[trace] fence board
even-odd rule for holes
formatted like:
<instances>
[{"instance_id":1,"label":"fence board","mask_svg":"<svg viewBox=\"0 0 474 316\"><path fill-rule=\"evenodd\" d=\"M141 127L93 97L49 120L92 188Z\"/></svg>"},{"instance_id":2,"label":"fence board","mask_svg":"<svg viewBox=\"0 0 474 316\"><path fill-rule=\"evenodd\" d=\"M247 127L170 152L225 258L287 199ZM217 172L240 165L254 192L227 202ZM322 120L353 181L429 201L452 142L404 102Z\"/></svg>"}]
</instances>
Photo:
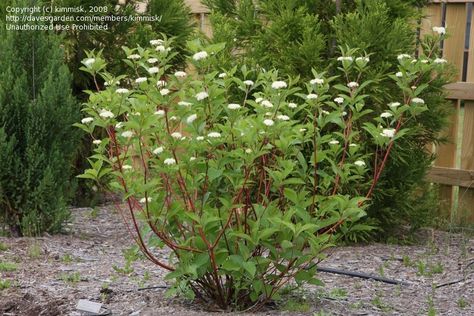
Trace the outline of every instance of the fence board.
<instances>
[{"instance_id":1,"label":"fence board","mask_svg":"<svg viewBox=\"0 0 474 316\"><path fill-rule=\"evenodd\" d=\"M465 102L464 111L463 134L461 156L461 168L465 169L474 170L474 100L472 97L470 100ZM466 222L474 223L474 188L472 187L465 189L460 189L459 196L458 219ZM471 18L470 39L468 55L468 68L466 80L474 87L474 18ZM474 88L472 88L471 93L474 94ZM468 9L467 4L465 9Z\"/></svg>"},{"instance_id":2,"label":"fence board","mask_svg":"<svg viewBox=\"0 0 474 316\"><path fill-rule=\"evenodd\" d=\"M469 100L474 101L474 79L473 82L458 82L445 85L444 88L447 90L448 94L447 98L449 99L464 100ZM472 58L474 56L470 54L469 54ZM472 71L474 72L474 68ZM474 64L474 62L471 63Z\"/></svg>"},{"instance_id":3,"label":"fence board","mask_svg":"<svg viewBox=\"0 0 474 316\"><path fill-rule=\"evenodd\" d=\"M452 186L459 186L468 188L473 186L474 178L474 170L468 170L452 168L438 167L432 167L428 172L427 176L428 180L436 183L449 185Z\"/></svg>"},{"instance_id":4,"label":"fence board","mask_svg":"<svg viewBox=\"0 0 474 316\"><path fill-rule=\"evenodd\" d=\"M446 4L446 26L451 36L444 41L443 48L443 57L450 61L454 65L458 71L455 79L460 82L462 74L466 18L465 4ZM438 146L437 151L438 156L435 162L435 166L452 168L456 167L456 159L457 137L460 103L459 99L453 102L453 112L450 118L450 125L442 135L447 138L448 143ZM453 186L441 185L439 193L440 197L442 211L446 210L451 211L454 199Z\"/></svg>"}]
</instances>

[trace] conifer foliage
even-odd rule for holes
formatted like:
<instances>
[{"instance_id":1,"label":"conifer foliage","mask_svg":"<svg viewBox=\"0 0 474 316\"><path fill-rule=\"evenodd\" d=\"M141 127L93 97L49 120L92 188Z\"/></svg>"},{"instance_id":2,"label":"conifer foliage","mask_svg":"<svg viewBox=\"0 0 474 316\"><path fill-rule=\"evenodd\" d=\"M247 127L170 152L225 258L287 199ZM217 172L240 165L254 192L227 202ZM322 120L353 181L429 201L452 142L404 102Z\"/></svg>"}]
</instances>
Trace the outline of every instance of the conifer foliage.
<instances>
[{"instance_id":1,"label":"conifer foliage","mask_svg":"<svg viewBox=\"0 0 474 316\"><path fill-rule=\"evenodd\" d=\"M7 31L1 24L0 38L0 112L0 222L7 226L13 235L36 235L46 231L57 232L68 215L66 204L68 195L71 190L70 174L71 164L78 138L78 133L71 125L79 119L79 107L71 93L71 76L67 67L63 62L63 53L60 47L60 40L57 36L43 32L19 32Z\"/></svg>"}]
</instances>

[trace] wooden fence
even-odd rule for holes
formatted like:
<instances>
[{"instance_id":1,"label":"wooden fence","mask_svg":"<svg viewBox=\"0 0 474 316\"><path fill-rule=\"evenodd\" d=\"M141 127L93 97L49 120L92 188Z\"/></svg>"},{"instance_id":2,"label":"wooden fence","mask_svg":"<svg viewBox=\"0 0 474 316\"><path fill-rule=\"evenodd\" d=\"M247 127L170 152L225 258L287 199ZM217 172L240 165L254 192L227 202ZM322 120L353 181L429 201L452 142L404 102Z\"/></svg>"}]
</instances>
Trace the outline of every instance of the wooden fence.
<instances>
[{"instance_id":1,"label":"wooden fence","mask_svg":"<svg viewBox=\"0 0 474 316\"><path fill-rule=\"evenodd\" d=\"M473 12L474 0L433 0L425 9L426 17L421 24L421 34L431 32L432 26L442 26L447 27L448 37L442 44L443 57L456 67L456 82L446 86L447 91L453 107L453 113L450 119L450 126L445 132L449 142L434 149L437 154L437 158L427 177L429 181L440 184L440 196L441 208L445 216L449 218L455 223L474 223L474 91L474 29Z\"/></svg>"},{"instance_id":2,"label":"wooden fence","mask_svg":"<svg viewBox=\"0 0 474 316\"><path fill-rule=\"evenodd\" d=\"M433 0L424 10L425 17L421 24L420 34L432 33L432 26L445 26L450 36L442 43L443 51L443 57L455 66L457 70L456 82L446 86L448 97L452 101L453 111L449 128L444 132L449 142L434 149L438 157L427 176L427 181L440 184L440 206L443 216L449 219L454 223L469 223L474 224L474 89L474 23L473 12L474 0ZM190 7L201 31L208 35L213 33L208 19L209 9L201 4L199 0L184 0Z\"/></svg>"}]
</instances>

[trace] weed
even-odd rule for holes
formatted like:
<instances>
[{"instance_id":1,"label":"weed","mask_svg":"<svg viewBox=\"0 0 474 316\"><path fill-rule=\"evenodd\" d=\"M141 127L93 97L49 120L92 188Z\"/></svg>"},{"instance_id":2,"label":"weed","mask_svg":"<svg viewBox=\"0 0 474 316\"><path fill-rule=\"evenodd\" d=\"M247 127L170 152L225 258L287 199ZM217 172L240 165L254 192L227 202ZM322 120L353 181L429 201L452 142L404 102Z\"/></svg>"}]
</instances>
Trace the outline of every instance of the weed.
<instances>
[{"instance_id":1,"label":"weed","mask_svg":"<svg viewBox=\"0 0 474 316\"><path fill-rule=\"evenodd\" d=\"M71 283L73 284L77 283L81 281L81 277L79 272L75 272L71 273L62 273L60 276L60 278L63 282L67 283Z\"/></svg>"},{"instance_id":2,"label":"weed","mask_svg":"<svg viewBox=\"0 0 474 316\"><path fill-rule=\"evenodd\" d=\"M465 307L469 306L469 303L463 298L465 297L461 297L457 302L457 306L462 309L466 308Z\"/></svg>"},{"instance_id":3,"label":"weed","mask_svg":"<svg viewBox=\"0 0 474 316\"><path fill-rule=\"evenodd\" d=\"M434 297L430 296L428 298L428 316L436 316L436 310L434 306L433 298Z\"/></svg>"},{"instance_id":4,"label":"weed","mask_svg":"<svg viewBox=\"0 0 474 316\"><path fill-rule=\"evenodd\" d=\"M11 281L7 279L4 280L0 279L0 290L7 289L11 287Z\"/></svg>"},{"instance_id":5,"label":"weed","mask_svg":"<svg viewBox=\"0 0 474 316\"><path fill-rule=\"evenodd\" d=\"M358 302L354 302L349 305L349 308L352 309L359 309L363 307L363 302L359 301Z\"/></svg>"},{"instance_id":6,"label":"weed","mask_svg":"<svg viewBox=\"0 0 474 316\"><path fill-rule=\"evenodd\" d=\"M92 219L96 219L98 217L99 213L99 211L97 207L95 207L89 212L88 217Z\"/></svg>"},{"instance_id":7,"label":"weed","mask_svg":"<svg viewBox=\"0 0 474 316\"><path fill-rule=\"evenodd\" d=\"M63 255L61 259L62 262L66 264L71 264L73 261L73 256L68 253L64 255Z\"/></svg>"},{"instance_id":8,"label":"weed","mask_svg":"<svg viewBox=\"0 0 474 316\"><path fill-rule=\"evenodd\" d=\"M384 265L380 265L379 268L379 274L381 277L385 277Z\"/></svg>"},{"instance_id":9,"label":"weed","mask_svg":"<svg viewBox=\"0 0 474 316\"><path fill-rule=\"evenodd\" d=\"M16 271L17 269L17 265L15 263L11 262L0 262L0 272L7 272Z\"/></svg>"},{"instance_id":10,"label":"weed","mask_svg":"<svg viewBox=\"0 0 474 316\"><path fill-rule=\"evenodd\" d=\"M406 255L403 255L402 259L403 263L404 266L407 267L412 267L413 265L413 263L410 257Z\"/></svg>"},{"instance_id":11,"label":"weed","mask_svg":"<svg viewBox=\"0 0 474 316\"><path fill-rule=\"evenodd\" d=\"M307 312L310 310L310 306L308 302L306 302L306 300L298 298L288 298L282 307L283 310L291 312Z\"/></svg>"},{"instance_id":12,"label":"weed","mask_svg":"<svg viewBox=\"0 0 474 316\"><path fill-rule=\"evenodd\" d=\"M383 302L381 297L378 294L377 296L373 298L371 302L372 304L373 305L378 308L384 312L388 312L392 310L392 307L389 305Z\"/></svg>"},{"instance_id":13,"label":"weed","mask_svg":"<svg viewBox=\"0 0 474 316\"><path fill-rule=\"evenodd\" d=\"M420 276L429 276L429 273L428 268L425 262L424 262L420 260L416 262L417 270L417 275Z\"/></svg>"},{"instance_id":14,"label":"weed","mask_svg":"<svg viewBox=\"0 0 474 316\"><path fill-rule=\"evenodd\" d=\"M438 263L432 266L430 266L430 271L435 274L439 274L443 272L444 268L442 264L440 263Z\"/></svg>"},{"instance_id":15,"label":"weed","mask_svg":"<svg viewBox=\"0 0 474 316\"><path fill-rule=\"evenodd\" d=\"M34 242L28 248L28 252L27 250L28 256L32 259L36 259L40 257L41 255L41 248L39 244L40 243Z\"/></svg>"},{"instance_id":16,"label":"weed","mask_svg":"<svg viewBox=\"0 0 474 316\"><path fill-rule=\"evenodd\" d=\"M8 248L8 247L5 243L1 242L0 243L0 252L6 251Z\"/></svg>"},{"instance_id":17,"label":"weed","mask_svg":"<svg viewBox=\"0 0 474 316\"><path fill-rule=\"evenodd\" d=\"M335 288L331 290L329 294L328 293L329 298L334 299L343 299L347 297L347 290L340 288Z\"/></svg>"}]
</instances>

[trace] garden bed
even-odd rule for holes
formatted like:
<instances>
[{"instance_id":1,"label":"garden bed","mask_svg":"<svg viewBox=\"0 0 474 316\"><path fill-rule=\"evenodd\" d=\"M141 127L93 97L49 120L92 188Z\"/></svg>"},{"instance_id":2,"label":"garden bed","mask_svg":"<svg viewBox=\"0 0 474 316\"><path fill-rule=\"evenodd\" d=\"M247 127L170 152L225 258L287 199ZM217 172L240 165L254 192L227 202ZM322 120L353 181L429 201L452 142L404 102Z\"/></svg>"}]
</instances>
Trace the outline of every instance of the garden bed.
<instances>
[{"instance_id":1,"label":"garden bed","mask_svg":"<svg viewBox=\"0 0 474 316\"><path fill-rule=\"evenodd\" d=\"M1 278L0 315L81 315L75 309L78 299L86 299L102 303L114 315L208 315L211 307L177 298L166 298L165 293L165 271L140 258L129 265L123 255L125 250L130 262L137 257L129 249L134 245L114 207L104 207L94 210L88 208L74 209L72 223L67 226L68 234L35 238L0 238L0 268ZM411 246L376 244L361 246L339 247L329 252L329 257L320 266L365 273L403 281L406 285L394 285L363 279L325 273L319 273L326 287L307 286L284 298L258 315L474 315L474 238L465 235L425 230L419 244ZM159 256L167 257L167 251L161 251Z\"/></svg>"}]
</instances>

